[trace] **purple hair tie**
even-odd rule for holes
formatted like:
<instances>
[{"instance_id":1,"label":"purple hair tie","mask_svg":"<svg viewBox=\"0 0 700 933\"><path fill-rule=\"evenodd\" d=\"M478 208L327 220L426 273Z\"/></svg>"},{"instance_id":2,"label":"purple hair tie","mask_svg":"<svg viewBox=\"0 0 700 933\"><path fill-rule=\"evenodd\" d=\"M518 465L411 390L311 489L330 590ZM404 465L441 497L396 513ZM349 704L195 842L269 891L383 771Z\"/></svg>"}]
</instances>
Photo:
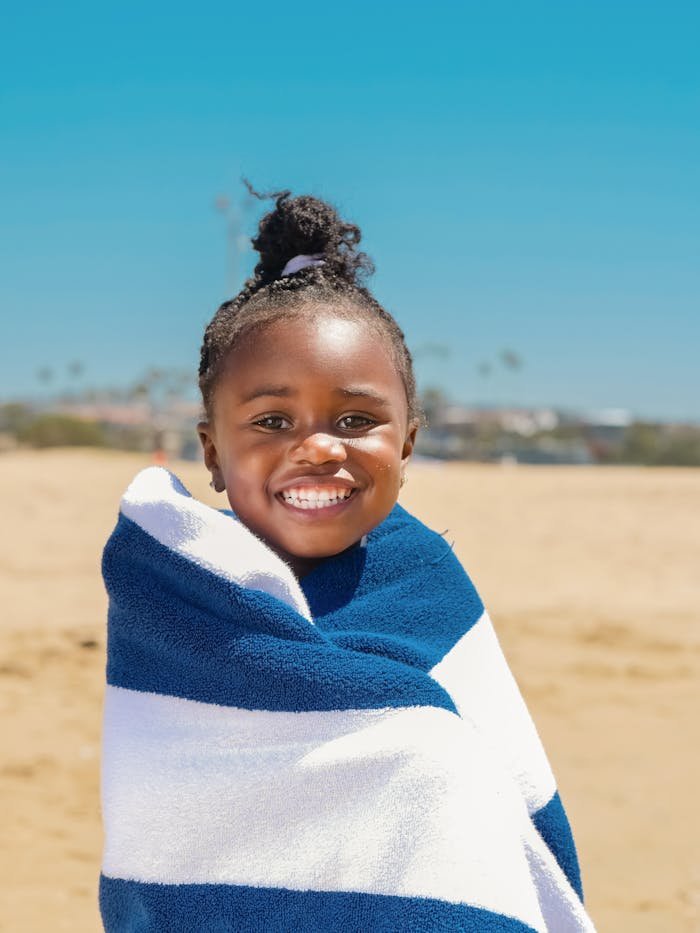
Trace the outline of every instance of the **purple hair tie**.
<instances>
[{"instance_id":1,"label":"purple hair tie","mask_svg":"<svg viewBox=\"0 0 700 933\"><path fill-rule=\"evenodd\" d=\"M281 273L281 277L291 275L308 267L322 265L324 262L322 253L310 255L298 255L289 260L284 267Z\"/></svg>"}]
</instances>

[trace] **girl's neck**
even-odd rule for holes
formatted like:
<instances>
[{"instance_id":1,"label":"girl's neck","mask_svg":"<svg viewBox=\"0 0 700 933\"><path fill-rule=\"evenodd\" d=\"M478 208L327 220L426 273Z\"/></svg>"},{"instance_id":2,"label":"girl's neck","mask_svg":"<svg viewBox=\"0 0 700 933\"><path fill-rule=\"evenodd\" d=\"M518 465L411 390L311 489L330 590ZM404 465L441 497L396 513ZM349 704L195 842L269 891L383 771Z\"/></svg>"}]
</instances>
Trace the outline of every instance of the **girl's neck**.
<instances>
[{"instance_id":1,"label":"girl's neck","mask_svg":"<svg viewBox=\"0 0 700 933\"><path fill-rule=\"evenodd\" d=\"M276 551L279 557L291 568L298 580L302 579L308 575L319 566L327 561L334 559L352 550L358 546L359 542L355 542L353 545L338 554L333 554L323 557L304 558Z\"/></svg>"}]
</instances>

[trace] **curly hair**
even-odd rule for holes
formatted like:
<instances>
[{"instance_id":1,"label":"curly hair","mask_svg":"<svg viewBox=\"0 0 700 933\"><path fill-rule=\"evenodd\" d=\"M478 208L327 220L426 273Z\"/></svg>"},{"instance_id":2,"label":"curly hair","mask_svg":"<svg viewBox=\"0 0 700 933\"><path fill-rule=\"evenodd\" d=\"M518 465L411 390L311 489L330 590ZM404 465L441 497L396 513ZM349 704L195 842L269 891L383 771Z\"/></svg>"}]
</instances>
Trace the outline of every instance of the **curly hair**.
<instances>
[{"instance_id":1,"label":"curly hair","mask_svg":"<svg viewBox=\"0 0 700 933\"><path fill-rule=\"evenodd\" d=\"M211 421L214 390L229 352L238 343L254 331L280 320L324 314L364 323L387 343L406 391L409 419L420 418L412 360L402 330L366 287L364 281L375 269L368 255L357 250L362 235L359 228L342 220L333 206L322 200L308 195L292 197L290 190L260 195L246 182L249 192L259 199L273 198L276 206L263 217L252 243L260 258L252 274L237 296L221 305L206 328L200 354L199 383L206 415ZM323 262L283 276L282 272L289 260L300 255L322 255Z\"/></svg>"}]
</instances>

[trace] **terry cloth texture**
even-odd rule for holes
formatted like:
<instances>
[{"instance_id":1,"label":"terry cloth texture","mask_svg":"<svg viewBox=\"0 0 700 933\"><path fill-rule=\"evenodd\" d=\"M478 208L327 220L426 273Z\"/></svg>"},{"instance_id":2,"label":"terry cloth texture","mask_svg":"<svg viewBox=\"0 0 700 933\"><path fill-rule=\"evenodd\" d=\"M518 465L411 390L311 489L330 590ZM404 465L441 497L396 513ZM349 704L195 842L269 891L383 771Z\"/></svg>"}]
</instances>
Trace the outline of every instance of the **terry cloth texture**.
<instances>
[{"instance_id":1,"label":"terry cloth texture","mask_svg":"<svg viewBox=\"0 0 700 933\"><path fill-rule=\"evenodd\" d=\"M551 770L482 603L447 543L399 507L357 547L324 562L299 583L286 565L229 513L218 512L193 499L173 474L151 467L137 476L122 499L118 523L104 550L103 571L109 598L107 685L105 701L102 788L105 846L100 888L102 919L108 933L224 931L557 931L593 931L582 903L576 851Z\"/></svg>"}]
</instances>

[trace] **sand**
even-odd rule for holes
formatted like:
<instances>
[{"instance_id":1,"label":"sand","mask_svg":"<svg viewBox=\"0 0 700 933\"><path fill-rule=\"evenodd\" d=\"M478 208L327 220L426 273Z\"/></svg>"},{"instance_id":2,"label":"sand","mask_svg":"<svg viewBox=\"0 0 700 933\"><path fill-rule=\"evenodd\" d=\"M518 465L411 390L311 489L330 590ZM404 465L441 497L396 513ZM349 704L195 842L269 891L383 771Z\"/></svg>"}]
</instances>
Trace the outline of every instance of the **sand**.
<instances>
[{"instance_id":1,"label":"sand","mask_svg":"<svg viewBox=\"0 0 700 933\"><path fill-rule=\"evenodd\" d=\"M414 464L402 496L402 503L451 540L482 594L548 751L577 839L589 909L600 931L700 931L699 761L700 637L700 470L518 467ZM99 752L106 601L99 572L101 549L115 521L120 493L146 459L133 454L63 450L0 455L3 531L0 547L1 620L0 693L4 738L0 755L0 796L3 812L0 852L0 929L10 931L99 931L96 890L100 859ZM223 508L225 501L207 489L207 476L199 463L172 465L195 496Z\"/></svg>"}]
</instances>

